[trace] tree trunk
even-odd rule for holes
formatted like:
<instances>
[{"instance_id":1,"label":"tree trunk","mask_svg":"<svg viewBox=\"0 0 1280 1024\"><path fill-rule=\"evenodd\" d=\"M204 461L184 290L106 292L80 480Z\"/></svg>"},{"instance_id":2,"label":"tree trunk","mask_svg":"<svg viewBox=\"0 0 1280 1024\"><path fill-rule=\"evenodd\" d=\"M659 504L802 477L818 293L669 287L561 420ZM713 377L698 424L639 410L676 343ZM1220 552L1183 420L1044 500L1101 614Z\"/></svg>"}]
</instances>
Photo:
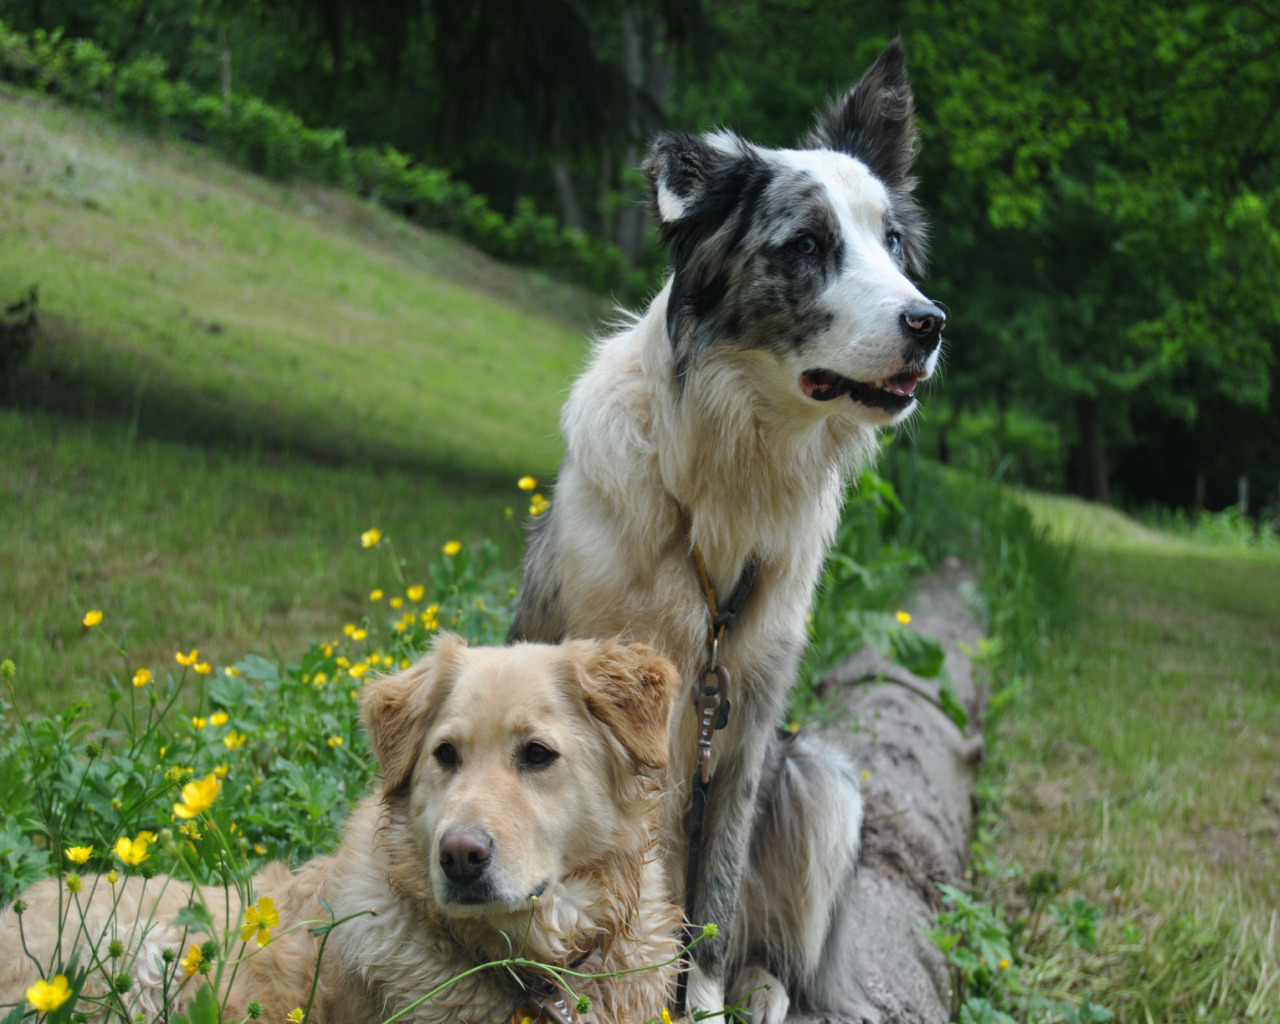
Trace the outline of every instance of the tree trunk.
<instances>
[{"instance_id":1,"label":"tree trunk","mask_svg":"<svg viewBox=\"0 0 1280 1024\"><path fill-rule=\"evenodd\" d=\"M791 1024L942 1024L952 1019L951 977L942 953L921 933L941 906L937 883L962 886L972 828L974 778L984 748L980 729L988 692L959 644L974 645L983 633L962 598L961 587L972 578L958 561L951 560L946 568L921 580L906 607L912 612L912 628L941 640L947 652L946 666L971 725L964 732L937 706L938 681L921 679L867 649L854 654L822 680L824 698L835 714L834 724L824 727L850 749L863 776L865 815L863 861L856 884L857 941L848 969L859 981L864 1003L850 1016L831 1017L795 1012Z\"/></svg>"},{"instance_id":2,"label":"tree trunk","mask_svg":"<svg viewBox=\"0 0 1280 1024\"><path fill-rule=\"evenodd\" d=\"M555 159L550 162L553 182L560 206L562 223L567 227L580 231L584 230L585 224L568 164L562 159Z\"/></svg>"},{"instance_id":3,"label":"tree trunk","mask_svg":"<svg viewBox=\"0 0 1280 1024\"><path fill-rule=\"evenodd\" d=\"M1110 498L1105 461L1104 440L1101 424L1100 409L1097 399L1080 396L1075 401L1077 424L1080 436L1081 484L1083 495L1086 499L1110 505Z\"/></svg>"}]
</instances>

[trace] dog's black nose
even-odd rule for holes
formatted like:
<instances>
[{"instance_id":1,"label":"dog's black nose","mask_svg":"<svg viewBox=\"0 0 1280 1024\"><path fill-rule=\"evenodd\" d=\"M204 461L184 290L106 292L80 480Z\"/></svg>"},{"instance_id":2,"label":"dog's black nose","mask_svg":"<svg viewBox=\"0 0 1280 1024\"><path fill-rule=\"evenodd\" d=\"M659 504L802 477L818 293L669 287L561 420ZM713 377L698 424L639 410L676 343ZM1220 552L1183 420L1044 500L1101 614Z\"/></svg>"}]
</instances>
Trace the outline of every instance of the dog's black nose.
<instances>
[{"instance_id":1,"label":"dog's black nose","mask_svg":"<svg viewBox=\"0 0 1280 1024\"><path fill-rule=\"evenodd\" d=\"M916 342L928 352L932 352L938 345L942 331L946 323L946 314L942 309L933 303L926 300L908 306L903 311L900 318L901 329L906 337Z\"/></svg>"},{"instance_id":2,"label":"dog's black nose","mask_svg":"<svg viewBox=\"0 0 1280 1024\"><path fill-rule=\"evenodd\" d=\"M489 865L493 839L483 833L464 830L446 832L440 841L440 863L447 877L454 882L471 882L478 878Z\"/></svg>"}]
</instances>

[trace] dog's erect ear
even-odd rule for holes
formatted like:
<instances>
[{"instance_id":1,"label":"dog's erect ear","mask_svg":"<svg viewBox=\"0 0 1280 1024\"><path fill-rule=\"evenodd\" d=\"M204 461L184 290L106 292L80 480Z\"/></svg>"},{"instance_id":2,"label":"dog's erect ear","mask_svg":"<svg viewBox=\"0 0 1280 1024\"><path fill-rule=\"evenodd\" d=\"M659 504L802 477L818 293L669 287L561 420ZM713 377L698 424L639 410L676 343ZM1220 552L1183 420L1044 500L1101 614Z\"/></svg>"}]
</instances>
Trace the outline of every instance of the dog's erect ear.
<instances>
[{"instance_id":1,"label":"dog's erect ear","mask_svg":"<svg viewBox=\"0 0 1280 1024\"><path fill-rule=\"evenodd\" d=\"M828 148L847 153L864 162L871 171L889 186L909 189L915 184L909 173L916 153L918 137L914 121L914 96L906 70L901 39L895 39L885 49L857 83L825 111L818 114L816 126L805 142L812 148Z\"/></svg>"},{"instance_id":2,"label":"dog's erect ear","mask_svg":"<svg viewBox=\"0 0 1280 1024\"><path fill-rule=\"evenodd\" d=\"M602 643L574 643L572 653L585 703L590 713L606 725L626 750L640 771L657 771L665 768L669 758L668 725L680 678L674 666L649 648L638 644L629 645L611 641Z\"/></svg>"},{"instance_id":3,"label":"dog's erect ear","mask_svg":"<svg viewBox=\"0 0 1280 1024\"><path fill-rule=\"evenodd\" d=\"M432 652L402 672L373 680L365 686L361 698L363 721L382 769L384 797L394 796L407 785L419 755L431 708L440 696L438 683L447 674L459 651L466 646L465 640L453 634L443 633L436 640Z\"/></svg>"},{"instance_id":4,"label":"dog's erect ear","mask_svg":"<svg viewBox=\"0 0 1280 1024\"><path fill-rule=\"evenodd\" d=\"M647 182L650 210L658 227L662 244L670 250L675 264L681 265L695 246L724 220L758 172L760 162L746 142L727 132L701 137L683 133L662 133L657 136L641 168Z\"/></svg>"}]
</instances>

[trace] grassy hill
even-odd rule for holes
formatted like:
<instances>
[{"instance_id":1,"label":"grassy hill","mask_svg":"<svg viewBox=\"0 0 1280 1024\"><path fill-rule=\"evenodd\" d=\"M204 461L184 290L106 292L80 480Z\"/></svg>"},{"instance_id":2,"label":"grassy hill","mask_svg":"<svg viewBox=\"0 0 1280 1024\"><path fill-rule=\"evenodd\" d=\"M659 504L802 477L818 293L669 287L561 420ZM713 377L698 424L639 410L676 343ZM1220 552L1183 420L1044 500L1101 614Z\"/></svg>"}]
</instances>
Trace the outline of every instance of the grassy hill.
<instances>
[{"instance_id":1,"label":"grassy hill","mask_svg":"<svg viewBox=\"0 0 1280 1024\"><path fill-rule=\"evenodd\" d=\"M399 554L424 567L444 540L494 536L516 564L520 533L503 509L524 507L513 481L525 472L548 477L559 461L558 410L605 303L544 276L503 266L451 238L422 231L369 204L316 188L275 186L232 168L196 145L142 136L27 94L0 90L0 300L7 304L38 283L42 331L12 407L0 410L0 656L15 659L35 707L53 707L69 694L88 695L77 681L125 671L79 623L87 608L102 608L113 631L126 632L132 662L164 668L180 645L226 660L248 651L293 653L357 615L378 574L358 535L373 524L396 537Z\"/></svg>"}]
</instances>

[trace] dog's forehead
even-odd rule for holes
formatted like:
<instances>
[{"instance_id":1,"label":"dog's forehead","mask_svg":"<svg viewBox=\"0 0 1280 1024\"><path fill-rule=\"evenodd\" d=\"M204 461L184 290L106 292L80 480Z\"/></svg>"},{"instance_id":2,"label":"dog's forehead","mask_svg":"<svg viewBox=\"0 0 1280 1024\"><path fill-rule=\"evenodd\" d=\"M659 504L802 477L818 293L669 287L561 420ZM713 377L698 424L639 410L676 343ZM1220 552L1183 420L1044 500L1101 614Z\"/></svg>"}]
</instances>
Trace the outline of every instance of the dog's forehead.
<instances>
[{"instance_id":1,"label":"dog's forehead","mask_svg":"<svg viewBox=\"0 0 1280 1024\"><path fill-rule=\"evenodd\" d=\"M766 151L779 166L797 172L800 179L809 182L815 182L820 186L837 213L849 214L857 221L882 222L889 210L891 203L889 194L883 183L860 161L849 155L829 150L782 150Z\"/></svg>"},{"instance_id":2,"label":"dog's forehead","mask_svg":"<svg viewBox=\"0 0 1280 1024\"><path fill-rule=\"evenodd\" d=\"M472 648L459 662L448 694L440 710L438 722L460 728L504 731L554 721L572 713L573 703L568 700L564 680L567 672L563 657L554 646L522 645L508 648Z\"/></svg>"}]
</instances>

